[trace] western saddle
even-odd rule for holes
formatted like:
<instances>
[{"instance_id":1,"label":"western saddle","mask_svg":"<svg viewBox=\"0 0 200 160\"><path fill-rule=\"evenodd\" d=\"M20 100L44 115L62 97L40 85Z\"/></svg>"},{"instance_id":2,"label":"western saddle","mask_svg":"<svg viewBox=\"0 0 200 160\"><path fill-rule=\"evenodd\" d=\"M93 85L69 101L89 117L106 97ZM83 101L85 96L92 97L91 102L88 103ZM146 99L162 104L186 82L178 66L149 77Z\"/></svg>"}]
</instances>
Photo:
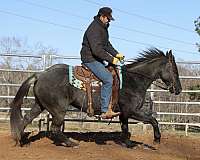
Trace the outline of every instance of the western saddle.
<instances>
[{"instance_id":1,"label":"western saddle","mask_svg":"<svg viewBox=\"0 0 200 160\"><path fill-rule=\"evenodd\" d=\"M100 81L87 67L82 64L82 66L75 66L74 71L74 75L78 80L82 81L84 86L86 90L87 98L87 105L88 103L87 112L88 116L94 116L94 110L92 102L92 98L93 90L98 90L100 91L101 86ZM119 69L116 68L116 67L108 65L110 66L106 67L112 74L113 76L112 96L111 97L108 109L110 111L114 110L114 107L116 107L118 103L118 99L119 87L120 80L119 79ZM93 82L99 82L97 83L98 85L94 88L92 85Z\"/></svg>"}]
</instances>

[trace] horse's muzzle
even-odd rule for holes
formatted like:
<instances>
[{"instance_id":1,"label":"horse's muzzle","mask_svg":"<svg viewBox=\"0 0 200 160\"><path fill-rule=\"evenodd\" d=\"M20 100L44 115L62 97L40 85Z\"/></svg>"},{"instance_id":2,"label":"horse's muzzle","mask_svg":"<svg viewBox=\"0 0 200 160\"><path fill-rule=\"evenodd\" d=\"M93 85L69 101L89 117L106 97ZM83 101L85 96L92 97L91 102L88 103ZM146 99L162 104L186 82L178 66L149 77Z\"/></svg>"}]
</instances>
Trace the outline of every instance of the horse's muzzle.
<instances>
[{"instance_id":1,"label":"horse's muzzle","mask_svg":"<svg viewBox=\"0 0 200 160\"><path fill-rule=\"evenodd\" d=\"M175 91L174 87L172 86L169 87L169 92L173 94Z\"/></svg>"},{"instance_id":2,"label":"horse's muzzle","mask_svg":"<svg viewBox=\"0 0 200 160\"><path fill-rule=\"evenodd\" d=\"M175 93L175 95L179 95L181 93L182 89L181 85L180 87L178 86L171 86L169 89L170 93Z\"/></svg>"},{"instance_id":3,"label":"horse's muzzle","mask_svg":"<svg viewBox=\"0 0 200 160\"><path fill-rule=\"evenodd\" d=\"M178 88L177 90L176 88L175 95L179 95L181 93L182 89L183 88Z\"/></svg>"}]
</instances>

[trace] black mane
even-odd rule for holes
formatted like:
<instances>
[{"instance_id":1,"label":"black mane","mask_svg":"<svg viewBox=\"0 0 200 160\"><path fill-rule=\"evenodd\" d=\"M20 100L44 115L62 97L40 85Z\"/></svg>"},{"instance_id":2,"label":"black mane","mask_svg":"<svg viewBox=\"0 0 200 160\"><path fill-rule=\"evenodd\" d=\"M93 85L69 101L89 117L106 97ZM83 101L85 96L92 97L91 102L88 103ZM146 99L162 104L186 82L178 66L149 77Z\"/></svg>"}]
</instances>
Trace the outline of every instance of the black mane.
<instances>
[{"instance_id":1,"label":"black mane","mask_svg":"<svg viewBox=\"0 0 200 160\"><path fill-rule=\"evenodd\" d=\"M134 64L135 65L139 63L150 61L154 59L160 58L162 57L166 57L163 51L160 50L156 48L149 48L151 49L147 49L147 50L140 53L139 52L140 56L135 59L127 61L132 63L130 64L132 65Z\"/></svg>"}]
</instances>

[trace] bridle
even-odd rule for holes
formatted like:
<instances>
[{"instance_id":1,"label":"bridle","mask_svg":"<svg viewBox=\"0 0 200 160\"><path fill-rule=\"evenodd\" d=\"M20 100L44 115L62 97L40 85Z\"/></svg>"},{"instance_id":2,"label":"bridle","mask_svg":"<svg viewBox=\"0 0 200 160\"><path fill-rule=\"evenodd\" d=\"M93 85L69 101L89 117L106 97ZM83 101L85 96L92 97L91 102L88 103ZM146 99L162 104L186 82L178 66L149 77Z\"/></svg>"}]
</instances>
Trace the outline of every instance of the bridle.
<instances>
[{"instance_id":1,"label":"bridle","mask_svg":"<svg viewBox=\"0 0 200 160\"><path fill-rule=\"evenodd\" d=\"M174 76L173 75L175 74L174 71L174 67L173 69L174 66L173 65L174 61L173 63L174 59L173 55L171 56L169 56L169 61L170 69L170 73L172 76L172 81L170 84L171 84L170 88L171 87L175 88L175 81L176 81Z\"/></svg>"},{"instance_id":2,"label":"bridle","mask_svg":"<svg viewBox=\"0 0 200 160\"><path fill-rule=\"evenodd\" d=\"M162 83L164 82L156 81L156 84L154 81L156 80L147 75L141 74L143 73L135 72L131 72L126 70L125 72L133 74L139 75L148 79L152 81L153 81L152 84L164 90L168 90L169 88L169 87L165 85L167 84Z\"/></svg>"},{"instance_id":3,"label":"bridle","mask_svg":"<svg viewBox=\"0 0 200 160\"><path fill-rule=\"evenodd\" d=\"M172 83L171 81L169 86L168 87L165 83L158 81L154 82L156 80L151 77L147 75L141 74L143 73L135 72L131 72L126 70L125 72L133 74L136 74L146 78L152 80L153 82L152 84L159 88L163 89L164 90L170 90L168 89L175 86L175 78L176 77L172 76ZM169 62L170 67L170 71L172 75L174 74L173 69L173 57L169 57L168 64ZM125 62L129 62L129 60L122 60L124 61L120 64L124 64Z\"/></svg>"}]
</instances>

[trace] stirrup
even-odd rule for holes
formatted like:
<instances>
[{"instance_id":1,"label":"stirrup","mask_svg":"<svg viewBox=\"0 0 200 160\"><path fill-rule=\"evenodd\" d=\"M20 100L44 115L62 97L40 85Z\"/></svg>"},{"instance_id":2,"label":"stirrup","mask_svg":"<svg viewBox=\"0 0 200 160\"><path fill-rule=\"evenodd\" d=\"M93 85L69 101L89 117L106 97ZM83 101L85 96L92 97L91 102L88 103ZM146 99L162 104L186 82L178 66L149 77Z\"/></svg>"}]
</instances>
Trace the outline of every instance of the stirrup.
<instances>
[{"instance_id":1,"label":"stirrup","mask_svg":"<svg viewBox=\"0 0 200 160\"><path fill-rule=\"evenodd\" d=\"M118 112L108 111L105 113L103 113L99 116L103 119L111 119L120 115L122 113Z\"/></svg>"}]
</instances>

